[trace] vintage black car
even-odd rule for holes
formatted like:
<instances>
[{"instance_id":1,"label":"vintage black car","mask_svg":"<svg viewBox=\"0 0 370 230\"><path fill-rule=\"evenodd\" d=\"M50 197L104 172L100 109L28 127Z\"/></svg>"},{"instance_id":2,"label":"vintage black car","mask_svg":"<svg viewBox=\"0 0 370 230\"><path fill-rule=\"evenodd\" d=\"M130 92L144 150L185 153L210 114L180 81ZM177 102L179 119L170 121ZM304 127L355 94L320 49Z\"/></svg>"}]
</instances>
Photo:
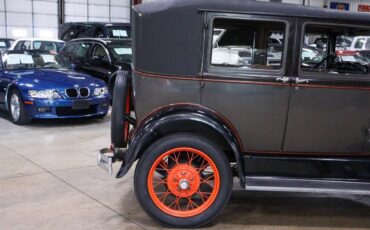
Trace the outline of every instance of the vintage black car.
<instances>
[{"instance_id":1,"label":"vintage black car","mask_svg":"<svg viewBox=\"0 0 370 230\"><path fill-rule=\"evenodd\" d=\"M115 23L93 22L68 22L70 23L65 23L61 25L59 29L58 38L65 41L69 41L73 39L80 38L123 38L123 39L131 37L131 25L128 23Z\"/></svg>"},{"instance_id":2,"label":"vintage black car","mask_svg":"<svg viewBox=\"0 0 370 230\"><path fill-rule=\"evenodd\" d=\"M68 42L60 52L60 56L67 62L73 65L75 70L86 73L94 77L104 80L108 85L111 94L114 86L116 74L118 70L123 70L127 71L131 69L132 55L132 50L131 39L103 39L87 38L85 39L76 39Z\"/></svg>"},{"instance_id":3,"label":"vintage black car","mask_svg":"<svg viewBox=\"0 0 370 230\"><path fill-rule=\"evenodd\" d=\"M221 0L171 0L146 3L133 7L133 34L134 56L132 73L120 74L116 80L113 103L112 139L115 156L110 158L103 154L99 154L99 164L111 170L111 161L121 158L124 162L116 177L123 177L138 159L134 179L135 193L144 210L153 218L165 226L194 227L210 223L226 206L232 191L233 177L239 177L241 187L247 190L315 192L370 194L370 83L369 64L336 54L347 47L337 41L370 35L370 15L298 6L294 5L240 0L227 1ZM226 36L228 30L233 30L234 35L224 39L223 43L215 45L216 36ZM282 46L278 49L270 47L270 38L280 39ZM311 49L319 37L327 41L325 46ZM134 128L129 132L130 123ZM135 118L128 116L135 113Z\"/></svg>"}]
</instances>

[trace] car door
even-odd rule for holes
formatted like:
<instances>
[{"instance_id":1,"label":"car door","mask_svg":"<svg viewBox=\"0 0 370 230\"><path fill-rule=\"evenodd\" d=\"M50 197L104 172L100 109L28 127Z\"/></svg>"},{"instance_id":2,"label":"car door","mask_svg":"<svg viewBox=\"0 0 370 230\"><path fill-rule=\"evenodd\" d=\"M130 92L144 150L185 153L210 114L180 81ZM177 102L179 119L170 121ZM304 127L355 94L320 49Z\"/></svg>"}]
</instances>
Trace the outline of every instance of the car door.
<instances>
[{"instance_id":1,"label":"car door","mask_svg":"<svg viewBox=\"0 0 370 230\"><path fill-rule=\"evenodd\" d=\"M105 47L100 44L94 44L91 49L91 52L88 53L85 65L84 66L85 71L91 75L97 78L99 78L107 82L109 77L111 73L110 66L111 60L108 52Z\"/></svg>"},{"instance_id":2,"label":"car door","mask_svg":"<svg viewBox=\"0 0 370 230\"><path fill-rule=\"evenodd\" d=\"M206 69L203 74L204 86L202 92L201 103L221 114L236 128L246 152L281 151L286 124L290 90L289 77L289 68L291 59L285 58L292 55L288 45L291 41L287 41L294 37L288 35L293 33L291 19L279 17L269 18L265 17L232 15L219 14L210 14L209 19L211 31L208 35L208 52L204 65ZM269 38L278 36L283 44L280 50L269 46ZM214 35L220 31L220 37Z\"/></svg>"},{"instance_id":3,"label":"car door","mask_svg":"<svg viewBox=\"0 0 370 230\"><path fill-rule=\"evenodd\" d=\"M363 69L359 66L353 64L336 61L332 55L339 52L343 47L336 47L335 42L342 35L356 39L356 35L350 33L355 33L356 28L363 29L359 25L349 26L315 23L303 24L304 30L302 37L301 47L310 43L314 37L328 37L328 42L327 47L318 52L315 58L304 58L301 62L300 67L295 74L296 78L291 95L286 135L284 146L284 150L288 152L305 153L323 153L330 154L334 153L347 154L369 152L370 148L369 144L370 98L370 77L369 72L364 72L368 63L363 65ZM297 59L301 59L299 52ZM338 34L334 37L333 38L333 34ZM344 68L347 64L348 68Z\"/></svg>"}]
</instances>

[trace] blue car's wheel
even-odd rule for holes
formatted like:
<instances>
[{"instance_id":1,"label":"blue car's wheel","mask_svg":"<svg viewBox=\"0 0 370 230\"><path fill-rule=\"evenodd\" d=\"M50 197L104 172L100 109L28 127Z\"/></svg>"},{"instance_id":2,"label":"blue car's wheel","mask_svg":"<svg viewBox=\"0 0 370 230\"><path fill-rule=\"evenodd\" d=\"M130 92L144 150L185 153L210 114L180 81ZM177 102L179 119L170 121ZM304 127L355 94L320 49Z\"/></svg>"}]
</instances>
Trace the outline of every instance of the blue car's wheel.
<instances>
[{"instance_id":1,"label":"blue car's wheel","mask_svg":"<svg viewBox=\"0 0 370 230\"><path fill-rule=\"evenodd\" d=\"M27 114L25 110L24 104L21 98L21 96L17 89L13 89L15 90L12 90L9 97L8 102L9 113L11 118L13 122L14 123L18 125L23 125L27 124L31 122L31 119Z\"/></svg>"}]
</instances>

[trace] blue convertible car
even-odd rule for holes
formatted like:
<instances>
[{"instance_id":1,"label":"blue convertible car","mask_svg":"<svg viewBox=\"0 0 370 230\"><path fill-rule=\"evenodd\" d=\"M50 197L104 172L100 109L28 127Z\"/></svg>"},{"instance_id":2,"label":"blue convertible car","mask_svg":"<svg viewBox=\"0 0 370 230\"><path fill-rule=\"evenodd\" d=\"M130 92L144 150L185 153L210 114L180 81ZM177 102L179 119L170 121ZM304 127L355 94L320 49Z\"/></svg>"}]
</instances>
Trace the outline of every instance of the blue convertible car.
<instances>
[{"instance_id":1,"label":"blue convertible car","mask_svg":"<svg viewBox=\"0 0 370 230\"><path fill-rule=\"evenodd\" d=\"M0 107L8 111L14 123L20 125L29 123L32 119L63 118L104 117L108 112L110 97L106 85L103 81L96 79L85 74L76 73L68 68L60 61L58 56L46 52L30 51L9 51L1 53L0 68Z\"/></svg>"}]
</instances>

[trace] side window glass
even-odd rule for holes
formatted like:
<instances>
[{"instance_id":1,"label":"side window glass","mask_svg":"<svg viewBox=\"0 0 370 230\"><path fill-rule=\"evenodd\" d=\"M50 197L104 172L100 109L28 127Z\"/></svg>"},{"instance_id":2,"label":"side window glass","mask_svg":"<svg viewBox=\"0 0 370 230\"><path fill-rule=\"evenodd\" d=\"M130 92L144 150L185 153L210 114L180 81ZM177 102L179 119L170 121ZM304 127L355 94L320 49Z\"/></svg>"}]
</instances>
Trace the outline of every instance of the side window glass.
<instances>
[{"instance_id":1,"label":"side window glass","mask_svg":"<svg viewBox=\"0 0 370 230\"><path fill-rule=\"evenodd\" d=\"M22 44L21 50L27 50L31 49L31 42L29 41L24 41L23 46Z\"/></svg>"},{"instance_id":2,"label":"side window glass","mask_svg":"<svg viewBox=\"0 0 370 230\"><path fill-rule=\"evenodd\" d=\"M366 50L370 50L370 38L368 38L366 42L365 48Z\"/></svg>"},{"instance_id":3,"label":"side window glass","mask_svg":"<svg viewBox=\"0 0 370 230\"><path fill-rule=\"evenodd\" d=\"M302 58L302 66L306 67L315 66L319 64L323 59L326 53L327 47L327 41L328 39L326 35L321 33L306 33L304 39L304 43L302 49L301 60Z\"/></svg>"},{"instance_id":4,"label":"side window glass","mask_svg":"<svg viewBox=\"0 0 370 230\"><path fill-rule=\"evenodd\" d=\"M67 46L66 47L64 50L65 53L71 55L73 53L73 49L77 46L75 44L71 44Z\"/></svg>"},{"instance_id":5,"label":"side window glass","mask_svg":"<svg viewBox=\"0 0 370 230\"><path fill-rule=\"evenodd\" d=\"M76 57L81 58L85 58L85 56L87 52L91 45L92 44L88 43L82 42L84 43L79 43L75 49L74 49L73 53Z\"/></svg>"},{"instance_id":6,"label":"side window glass","mask_svg":"<svg viewBox=\"0 0 370 230\"><path fill-rule=\"evenodd\" d=\"M40 41L35 41L33 44L35 50L37 50L41 49L41 46L42 42Z\"/></svg>"},{"instance_id":7,"label":"side window glass","mask_svg":"<svg viewBox=\"0 0 370 230\"><path fill-rule=\"evenodd\" d=\"M255 21L232 19L214 19L212 40L213 40L211 59L211 66L242 69L249 70L257 70L262 69L279 70L282 66L282 58L284 51L285 30L286 26L284 22Z\"/></svg>"},{"instance_id":8,"label":"side window glass","mask_svg":"<svg viewBox=\"0 0 370 230\"><path fill-rule=\"evenodd\" d=\"M21 50L22 46L24 42L25 41L19 41L16 45L14 49L15 50Z\"/></svg>"},{"instance_id":9,"label":"side window glass","mask_svg":"<svg viewBox=\"0 0 370 230\"><path fill-rule=\"evenodd\" d=\"M370 48L370 44L367 44L367 37L370 36L370 29L359 28L355 26L351 27L345 26L321 25L305 25L305 31L301 53L301 70L305 72L314 72L318 73L350 75L356 74L369 75L369 65L370 57L367 46Z\"/></svg>"},{"instance_id":10,"label":"side window glass","mask_svg":"<svg viewBox=\"0 0 370 230\"><path fill-rule=\"evenodd\" d=\"M362 49L363 45L364 45L365 39L364 38L361 38L357 39L357 40L354 47L356 49Z\"/></svg>"},{"instance_id":11,"label":"side window glass","mask_svg":"<svg viewBox=\"0 0 370 230\"><path fill-rule=\"evenodd\" d=\"M92 55L92 59L94 60L98 60L109 61L109 59L108 55L103 46L99 45L96 45L93 50Z\"/></svg>"}]
</instances>

